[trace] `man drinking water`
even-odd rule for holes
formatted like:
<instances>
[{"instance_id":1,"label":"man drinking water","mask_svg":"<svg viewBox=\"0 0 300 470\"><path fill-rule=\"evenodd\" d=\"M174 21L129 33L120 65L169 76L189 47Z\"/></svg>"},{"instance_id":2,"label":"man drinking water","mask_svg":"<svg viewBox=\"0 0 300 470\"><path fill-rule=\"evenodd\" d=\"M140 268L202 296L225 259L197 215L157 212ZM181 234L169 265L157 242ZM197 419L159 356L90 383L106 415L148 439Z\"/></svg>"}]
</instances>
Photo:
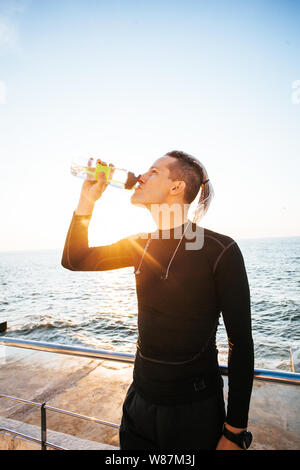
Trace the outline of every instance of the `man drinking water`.
<instances>
[{"instance_id":1,"label":"man drinking water","mask_svg":"<svg viewBox=\"0 0 300 470\"><path fill-rule=\"evenodd\" d=\"M149 209L157 225L157 230L153 233L130 236L108 246L88 247L88 226L95 204L108 186L103 172L97 182L87 181L83 183L80 199L69 227L61 263L65 268L76 271L102 271L134 266L138 304L138 341L132 381L123 404L123 414L120 429L120 450L135 449L195 449L199 450L248 448L252 435L246 431L253 378L254 357L252 340L249 285L242 255L237 243L228 236L205 229L188 219L188 208L202 189L198 208L203 215L206 211L212 188L203 165L195 158L183 152L172 151L157 159L146 173L139 176L139 184L131 198L131 203ZM229 386L227 411L224 406L223 382L219 369L216 345L216 333L220 314L222 314L229 342L228 367Z\"/></svg>"}]
</instances>

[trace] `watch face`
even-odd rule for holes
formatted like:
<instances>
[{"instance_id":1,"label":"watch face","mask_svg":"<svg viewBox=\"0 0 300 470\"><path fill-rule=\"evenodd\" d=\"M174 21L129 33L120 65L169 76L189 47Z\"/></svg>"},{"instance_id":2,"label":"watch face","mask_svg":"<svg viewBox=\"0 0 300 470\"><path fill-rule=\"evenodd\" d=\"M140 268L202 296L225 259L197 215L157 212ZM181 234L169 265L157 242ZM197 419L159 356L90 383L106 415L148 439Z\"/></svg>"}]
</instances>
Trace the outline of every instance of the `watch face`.
<instances>
[{"instance_id":1,"label":"watch face","mask_svg":"<svg viewBox=\"0 0 300 470\"><path fill-rule=\"evenodd\" d=\"M243 442L245 450L246 449L248 449L251 444L252 440L252 436L251 432L249 432L245 431L243 438Z\"/></svg>"}]
</instances>

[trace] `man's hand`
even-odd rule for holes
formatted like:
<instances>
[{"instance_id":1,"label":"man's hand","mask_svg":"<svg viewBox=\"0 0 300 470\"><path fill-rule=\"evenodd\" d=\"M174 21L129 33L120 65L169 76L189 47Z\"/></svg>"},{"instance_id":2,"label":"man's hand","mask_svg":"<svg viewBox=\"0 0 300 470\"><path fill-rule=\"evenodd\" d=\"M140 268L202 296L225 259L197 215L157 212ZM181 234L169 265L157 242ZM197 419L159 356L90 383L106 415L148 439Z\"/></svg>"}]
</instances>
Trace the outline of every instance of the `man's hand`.
<instances>
[{"instance_id":1,"label":"man's hand","mask_svg":"<svg viewBox=\"0 0 300 470\"><path fill-rule=\"evenodd\" d=\"M84 180L81 191L80 198L77 208L75 212L76 215L90 215L92 214L95 202L99 199L107 187L108 185L104 172L100 172L98 175L98 181L94 181ZM107 164L104 162L100 161L103 166ZM113 166L111 163L109 166Z\"/></svg>"},{"instance_id":2,"label":"man's hand","mask_svg":"<svg viewBox=\"0 0 300 470\"><path fill-rule=\"evenodd\" d=\"M238 445L229 440L223 435L222 435L220 439L216 448L216 450L242 450ZM241 433L241 432L246 429L242 428L237 428L233 427L226 423L225 424L226 428L230 431L237 434Z\"/></svg>"}]
</instances>

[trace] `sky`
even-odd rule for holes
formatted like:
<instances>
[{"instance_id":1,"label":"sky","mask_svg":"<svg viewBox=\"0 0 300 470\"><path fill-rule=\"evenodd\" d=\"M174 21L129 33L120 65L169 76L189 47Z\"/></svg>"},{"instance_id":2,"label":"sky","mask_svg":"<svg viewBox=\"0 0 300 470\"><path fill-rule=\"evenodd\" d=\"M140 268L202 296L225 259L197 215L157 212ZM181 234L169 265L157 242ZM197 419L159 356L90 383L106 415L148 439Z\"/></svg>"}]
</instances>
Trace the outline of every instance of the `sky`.
<instances>
[{"instance_id":1,"label":"sky","mask_svg":"<svg viewBox=\"0 0 300 470\"><path fill-rule=\"evenodd\" d=\"M145 172L155 160L171 150L184 150L204 163L215 191L215 197L208 212L202 222L202 226L238 239L248 238L300 236L299 202L300 142L300 4L298 0L249 1L109 0L0 0L0 195L2 218L0 230L0 251L63 248L68 227L78 202L82 181L72 176L69 169L73 160L95 156L138 174ZM91 220L89 238L91 246L111 243L130 234L156 229L151 216L146 210L130 205L130 192L109 187L97 203Z\"/></svg>"}]
</instances>

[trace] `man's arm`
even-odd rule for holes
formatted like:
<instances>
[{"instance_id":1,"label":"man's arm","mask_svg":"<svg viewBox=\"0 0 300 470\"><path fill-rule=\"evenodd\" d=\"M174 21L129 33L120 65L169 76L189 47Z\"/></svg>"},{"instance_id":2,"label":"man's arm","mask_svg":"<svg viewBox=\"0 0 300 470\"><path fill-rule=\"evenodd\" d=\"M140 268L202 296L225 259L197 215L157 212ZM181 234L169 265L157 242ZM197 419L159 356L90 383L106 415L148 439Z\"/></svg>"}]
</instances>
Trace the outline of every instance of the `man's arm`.
<instances>
[{"instance_id":1,"label":"man's arm","mask_svg":"<svg viewBox=\"0 0 300 470\"><path fill-rule=\"evenodd\" d=\"M116 269L133 265L132 256L131 243L129 238L125 238L111 245L95 247L89 247L88 238L88 229L95 203L101 196L107 186L104 174L100 172L98 182L84 181L81 192L80 199L69 228L66 239L61 262L63 267L70 270L91 271L99 271Z\"/></svg>"},{"instance_id":2,"label":"man's arm","mask_svg":"<svg viewBox=\"0 0 300 470\"><path fill-rule=\"evenodd\" d=\"M220 305L228 338L229 347L228 364L228 383L229 381L227 416L226 421L228 429L234 432L239 432L243 429L247 429L249 407L253 381L254 365L254 352L251 325L251 319L250 296L248 280L243 258L241 251L236 243L232 243L224 252L220 258L215 273L215 277Z\"/></svg>"},{"instance_id":3,"label":"man's arm","mask_svg":"<svg viewBox=\"0 0 300 470\"><path fill-rule=\"evenodd\" d=\"M72 219L65 242L61 263L64 268L75 271L102 271L116 269L133 266L132 249L130 238L125 238L113 244L109 245L94 247L89 247L88 240L88 228L91 217L83 216L77 216L75 211Z\"/></svg>"}]
</instances>

